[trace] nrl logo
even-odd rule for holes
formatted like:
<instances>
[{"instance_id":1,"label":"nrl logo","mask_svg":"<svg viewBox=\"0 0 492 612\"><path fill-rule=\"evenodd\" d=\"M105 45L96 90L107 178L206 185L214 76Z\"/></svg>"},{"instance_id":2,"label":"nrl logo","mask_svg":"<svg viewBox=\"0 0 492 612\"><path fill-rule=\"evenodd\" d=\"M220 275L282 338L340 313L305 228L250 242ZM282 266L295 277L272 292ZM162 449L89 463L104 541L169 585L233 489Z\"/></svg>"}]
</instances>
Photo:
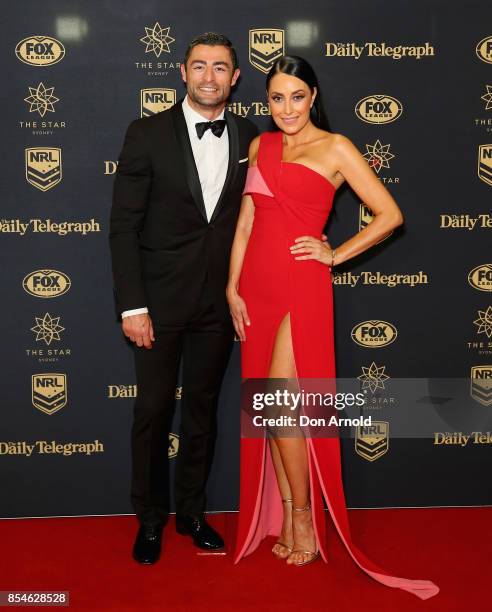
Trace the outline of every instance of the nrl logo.
<instances>
[{"instance_id":1,"label":"nrl logo","mask_svg":"<svg viewBox=\"0 0 492 612\"><path fill-rule=\"evenodd\" d=\"M249 31L249 61L253 66L267 75L275 61L285 53L284 44L284 30L280 29L254 29Z\"/></svg>"},{"instance_id":2,"label":"nrl logo","mask_svg":"<svg viewBox=\"0 0 492 612\"><path fill-rule=\"evenodd\" d=\"M373 215L371 210L364 203L360 203L359 210L359 232L363 229L373 221ZM393 234L393 230L392 230L380 239L376 244L378 244L386 239Z\"/></svg>"},{"instance_id":3,"label":"nrl logo","mask_svg":"<svg viewBox=\"0 0 492 612\"><path fill-rule=\"evenodd\" d=\"M470 396L474 399L485 406L492 406L492 365L482 365L480 366L472 366L470 377L471 381L470 386Z\"/></svg>"},{"instance_id":4,"label":"nrl logo","mask_svg":"<svg viewBox=\"0 0 492 612\"><path fill-rule=\"evenodd\" d=\"M25 159L26 179L31 185L44 192L50 189L59 183L62 179L62 157L60 148L48 148L25 148Z\"/></svg>"},{"instance_id":5,"label":"nrl logo","mask_svg":"<svg viewBox=\"0 0 492 612\"><path fill-rule=\"evenodd\" d=\"M32 375L32 400L33 406L46 414L51 415L58 411L66 405L67 401L67 390L66 375L58 373L44 373Z\"/></svg>"},{"instance_id":6,"label":"nrl logo","mask_svg":"<svg viewBox=\"0 0 492 612\"><path fill-rule=\"evenodd\" d=\"M388 451L389 445L389 423L381 421L373 421L371 426L358 426L356 431L355 446L355 450L360 456L369 461L374 461L378 459Z\"/></svg>"},{"instance_id":7,"label":"nrl logo","mask_svg":"<svg viewBox=\"0 0 492 612\"><path fill-rule=\"evenodd\" d=\"M478 152L478 175L481 180L488 184L492 186L492 144L485 144L479 145Z\"/></svg>"},{"instance_id":8,"label":"nrl logo","mask_svg":"<svg viewBox=\"0 0 492 612\"><path fill-rule=\"evenodd\" d=\"M172 107L176 102L176 89L156 88L141 89L141 117L149 117Z\"/></svg>"},{"instance_id":9,"label":"nrl logo","mask_svg":"<svg viewBox=\"0 0 492 612\"><path fill-rule=\"evenodd\" d=\"M168 459L171 459L176 457L178 453L179 447L179 437L178 435L173 433L169 433L168 457Z\"/></svg>"}]
</instances>

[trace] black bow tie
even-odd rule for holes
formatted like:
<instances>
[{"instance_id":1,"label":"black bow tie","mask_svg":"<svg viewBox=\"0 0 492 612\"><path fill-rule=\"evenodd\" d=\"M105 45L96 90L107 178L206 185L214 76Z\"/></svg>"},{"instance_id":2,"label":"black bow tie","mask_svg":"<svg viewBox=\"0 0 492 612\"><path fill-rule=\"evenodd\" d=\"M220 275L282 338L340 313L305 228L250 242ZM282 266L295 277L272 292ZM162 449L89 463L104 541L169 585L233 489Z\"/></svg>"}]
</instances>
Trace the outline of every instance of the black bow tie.
<instances>
[{"instance_id":1,"label":"black bow tie","mask_svg":"<svg viewBox=\"0 0 492 612\"><path fill-rule=\"evenodd\" d=\"M196 129L197 133L199 139L201 139L206 130L210 129L216 137L220 138L224 130L226 123L226 119L217 120L205 122L200 122L195 124Z\"/></svg>"}]
</instances>

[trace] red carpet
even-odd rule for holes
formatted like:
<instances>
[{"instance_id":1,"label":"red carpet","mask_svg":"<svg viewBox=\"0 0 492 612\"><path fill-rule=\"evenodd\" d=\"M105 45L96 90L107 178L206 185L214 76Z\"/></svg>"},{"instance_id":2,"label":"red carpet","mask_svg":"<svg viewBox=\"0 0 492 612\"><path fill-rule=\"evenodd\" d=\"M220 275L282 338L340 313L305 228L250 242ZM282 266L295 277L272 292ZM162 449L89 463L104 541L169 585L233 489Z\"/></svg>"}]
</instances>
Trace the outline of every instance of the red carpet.
<instances>
[{"instance_id":1,"label":"red carpet","mask_svg":"<svg viewBox=\"0 0 492 612\"><path fill-rule=\"evenodd\" d=\"M137 526L135 517L107 517L0 520L0 540L2 544L0 590L62 590L70 592L70 610L105 611L141 611L241 610L303 612L307 610L401 612L419 610L449 612L487 608L490 588L490 508L445 508L435 509L349 510L354 540L363 551L378 564L400 576L432 580L441 588L440 593L425 602L403 591L382 586L363 573L349 556L328 520L331 556L329 565L319 561L302 568L295 568L273 558L269 550L273 539L266 540L258 551L234 566L229 551L223 556L202 556L189 538L175 534L173 519L166 527L161 561L152 566L140 566L131 559L131 550ZM236 514L209 515L209 520L231 544L235 527Z\"/></svg>"}]
</instances>

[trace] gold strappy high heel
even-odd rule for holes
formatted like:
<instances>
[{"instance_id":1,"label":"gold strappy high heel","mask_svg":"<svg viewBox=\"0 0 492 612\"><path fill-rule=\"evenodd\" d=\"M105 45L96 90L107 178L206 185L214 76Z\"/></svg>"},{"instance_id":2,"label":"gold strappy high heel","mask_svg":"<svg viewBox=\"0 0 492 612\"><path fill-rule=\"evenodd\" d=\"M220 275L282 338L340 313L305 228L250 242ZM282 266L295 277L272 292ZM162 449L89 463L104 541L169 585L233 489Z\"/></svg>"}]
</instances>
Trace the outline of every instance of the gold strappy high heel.
<instances>
[{"instance_id":1,"label":"gold strappy high heel","mask_svg":"<svg viewBox=\"0 0 492 612\"><path fill-rule=\"evenodd\" d=\"M316 546L316 551L303 550L297 549L292 549L290 553L300 553L310 555L310 557L305 561L298 563L295 562L291 564L300 567L311 563L317 560L320 556L320 552L318 546ZM301 508L297 508L293 507L293 512L303 512L307 511L311 509L311 505L308 503L305 507Z\"/></svg>"},{"instance_id":2,"label":"gold strappy high heel","mask_svg":"<svg viewBox=\"0 0 492 612\"><path fill-rule=\"evenodd\" d=\"M287 550L289 554L293 551L293 548L288 546L283 542L279 540L275 544L275 545L279 545ZM288 499L282 499L282 503L291 503L294 501L290 498L286 498ZM285 559L288 557L281 557L272 550L272 554L279 559Z\"/></svg>"}]
</instances>

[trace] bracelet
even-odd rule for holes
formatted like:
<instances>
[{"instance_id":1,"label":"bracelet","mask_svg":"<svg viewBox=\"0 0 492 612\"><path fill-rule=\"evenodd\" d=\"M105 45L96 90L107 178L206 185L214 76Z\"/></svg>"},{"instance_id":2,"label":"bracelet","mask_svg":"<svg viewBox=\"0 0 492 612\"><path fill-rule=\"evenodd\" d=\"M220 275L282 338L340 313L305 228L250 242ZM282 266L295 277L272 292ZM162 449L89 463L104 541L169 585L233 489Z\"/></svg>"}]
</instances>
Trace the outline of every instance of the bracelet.
<instances>
[{"instance_id":1,"label":"bracelet","mask_svg":"<svg viewBox=\"0 0 492 612\"><path fill-rule=\"evenodd\" d=\"M332 257L331 266L329 267L333 267L334 265L334 261L336 252L336 248L334 249L332 249Z\"/></svg>"}]
</instances>

